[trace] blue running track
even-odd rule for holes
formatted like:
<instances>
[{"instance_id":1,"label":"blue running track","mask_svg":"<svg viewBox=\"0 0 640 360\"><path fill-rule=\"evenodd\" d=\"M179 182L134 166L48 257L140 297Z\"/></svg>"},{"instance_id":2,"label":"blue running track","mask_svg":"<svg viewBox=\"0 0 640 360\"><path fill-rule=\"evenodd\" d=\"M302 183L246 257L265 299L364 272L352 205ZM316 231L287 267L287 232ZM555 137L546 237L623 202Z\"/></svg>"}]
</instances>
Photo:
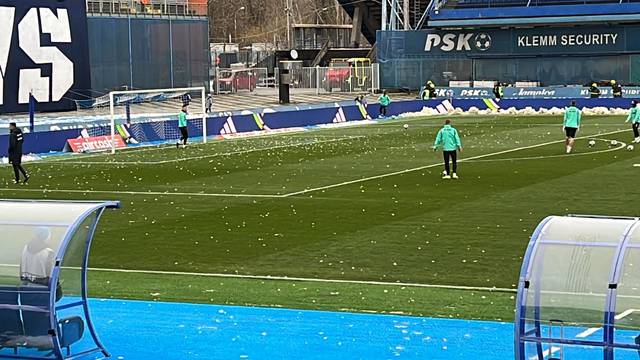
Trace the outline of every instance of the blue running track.
<instances>
[{"instance_id":1,"label":"blue running track","mask_svg":"<svg viewBox=\"0 0 640 360\"><path fill-rule=\"evenodd\" d=\"M300 360L323 359L396 359L449 360L455 359L496 360L513 359L513 323L506 323L410 317L406 316L342 313L265 308L112 300L91 300L91 311L100 337L115 359L135 360L164 359L186 360L191 359L295 359Z\"/></svg>"}]
</instances>

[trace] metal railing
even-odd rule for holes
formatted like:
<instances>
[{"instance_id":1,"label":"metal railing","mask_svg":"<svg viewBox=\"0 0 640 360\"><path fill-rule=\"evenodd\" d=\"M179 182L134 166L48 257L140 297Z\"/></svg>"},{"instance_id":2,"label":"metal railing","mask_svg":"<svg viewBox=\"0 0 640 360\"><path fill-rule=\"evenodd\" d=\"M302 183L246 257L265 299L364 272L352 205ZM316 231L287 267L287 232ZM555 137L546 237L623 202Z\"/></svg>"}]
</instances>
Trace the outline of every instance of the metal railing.
<instances>
[{"instance_id":1,"label":"metal railing","mask_svg":"<svg viewBox=\"0 0 640 360\"><path fill-rule=\"evenodd\" d=\"M141 16L161 16L165 15L174 16L207 16L207 4L206 0L149 0L145 1L137 0L87 0L87 13L92 14L132 15Z\"/></svg>"},{"instance_id":2,"label":"metal railing","mask_svg":"<svg viewBox=\"0 0 640 360\"><path fill-rule=\"evenodd\" d=\"M371 92L380 89L379 68L378 63L371 66L355 68L351 67L312 67L294 68L289 70L290 86L292 93L303 92L320 94L336 92L349 93ZM279 84L279 71L277 67L271 75L267 68L235 69L219 69L214 69L214 91L219 94L226 94L247 91L252 92L258 89L276 88Z\"/></svg>"},{"instance_id":3,"label":"metal railing","mask_svg":"<svg viewBox=\"0 0 640 360\"><path fill-rule=\"evenodd\" d=\"M372 66L355 68L353 67L311 67L299 68L290 70L291 84L292 91L312 90L317 94L323 93L340 92L346 93L369 92L375 89L374 74L377 75Z\"/></svg>"}]
</instances>

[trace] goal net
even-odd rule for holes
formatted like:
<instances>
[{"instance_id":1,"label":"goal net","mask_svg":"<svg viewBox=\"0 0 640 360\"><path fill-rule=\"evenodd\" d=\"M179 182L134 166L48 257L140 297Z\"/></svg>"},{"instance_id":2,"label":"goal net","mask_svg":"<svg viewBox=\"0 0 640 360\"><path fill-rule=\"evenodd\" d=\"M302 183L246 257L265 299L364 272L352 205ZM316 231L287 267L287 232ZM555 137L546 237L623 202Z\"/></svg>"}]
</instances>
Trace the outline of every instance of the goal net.
<instances>
[{"instance_id":1,"label":"goal net","mask_svg":"<svg viewBox=\"0 0 640 360\"><path fill-rule=\"evenodd\" d=\"M108 127L95 126L87 129L88 136L111 135L111 151L115 153L120 137L125 144L154 143L158 144L170 142L177 142L182 136L178 121L180 112L185 108L187 115L187 127L189 135L189 141L199 141L206 142L206 99L204 87L116 91L108 93L108 103L110 115L110 123Z\"/></svg>"}]
</instances>

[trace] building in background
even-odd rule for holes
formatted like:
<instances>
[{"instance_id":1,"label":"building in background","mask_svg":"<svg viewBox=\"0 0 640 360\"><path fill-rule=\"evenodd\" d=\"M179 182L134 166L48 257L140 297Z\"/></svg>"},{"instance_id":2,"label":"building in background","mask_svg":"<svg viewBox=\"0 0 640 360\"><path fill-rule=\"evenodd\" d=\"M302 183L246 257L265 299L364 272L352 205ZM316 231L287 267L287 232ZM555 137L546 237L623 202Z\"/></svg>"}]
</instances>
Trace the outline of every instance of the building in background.
<instances>
[{"instance_id":1,"label":"building in background","mask_svg":"<svg viewBox=\"0 0 640 360\"><path fill-rule=\"evenodd\" d=\"M356 37L356 41L352 41L352 37L353 25L320 24L292 24L293 41L292 48L299 50L321 49L327 42L331 48L349 48L368 47L370 46L364 37L360 34Z\"/></svg>"},{"instance_id":2,"label":"building in background","mask_svg":"<svg viewBox=\"0 0 640 360\"><path fill-rule=\"evenodd\" d=\"M496 81L512 83L525 81L545 86L560 85L582 85L614 79L626 85L640 83L640 42L636 41L640 35L640 3L602 0L596 3L567 0L548 1L544 0L523 1L517 0L449 0L430 1L416 0L366 0L360 1L338 0L353 20L354 27L360 28L369 41L376 43L377 60L380 64L381 88L419 89L427 80L433 80L439 85L448 85L449 81Z\"/></svg>"}]
</instances>

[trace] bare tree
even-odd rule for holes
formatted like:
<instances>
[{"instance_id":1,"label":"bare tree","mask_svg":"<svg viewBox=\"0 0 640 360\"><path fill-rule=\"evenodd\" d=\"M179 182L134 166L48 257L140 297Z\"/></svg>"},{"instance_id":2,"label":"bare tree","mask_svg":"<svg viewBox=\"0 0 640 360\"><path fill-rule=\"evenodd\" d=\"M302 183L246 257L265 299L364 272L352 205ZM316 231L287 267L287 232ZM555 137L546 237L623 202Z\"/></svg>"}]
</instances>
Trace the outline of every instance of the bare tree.
<instances>
[{"instance_id":1,"label":"bare tree","mask_svg":"<svg viewBox=\"0 0 640 360\"><path fill-rule=\"evenodd\" d=\"M210 0L208 8L210 23L210 38L212 42L228 42L231 34L232 41L244 44L263 42L273 42L284 43L286 39L286 15L285 8L286 0ZM337 0L293 0L293 11L292 18L294 23L316 23L320 24L335 23L337 19L349 18L343 14L342 7L336 6ZM237 30L238 34L234 34L234 19L237 19Z\"/></svg>"}]
</instances>

